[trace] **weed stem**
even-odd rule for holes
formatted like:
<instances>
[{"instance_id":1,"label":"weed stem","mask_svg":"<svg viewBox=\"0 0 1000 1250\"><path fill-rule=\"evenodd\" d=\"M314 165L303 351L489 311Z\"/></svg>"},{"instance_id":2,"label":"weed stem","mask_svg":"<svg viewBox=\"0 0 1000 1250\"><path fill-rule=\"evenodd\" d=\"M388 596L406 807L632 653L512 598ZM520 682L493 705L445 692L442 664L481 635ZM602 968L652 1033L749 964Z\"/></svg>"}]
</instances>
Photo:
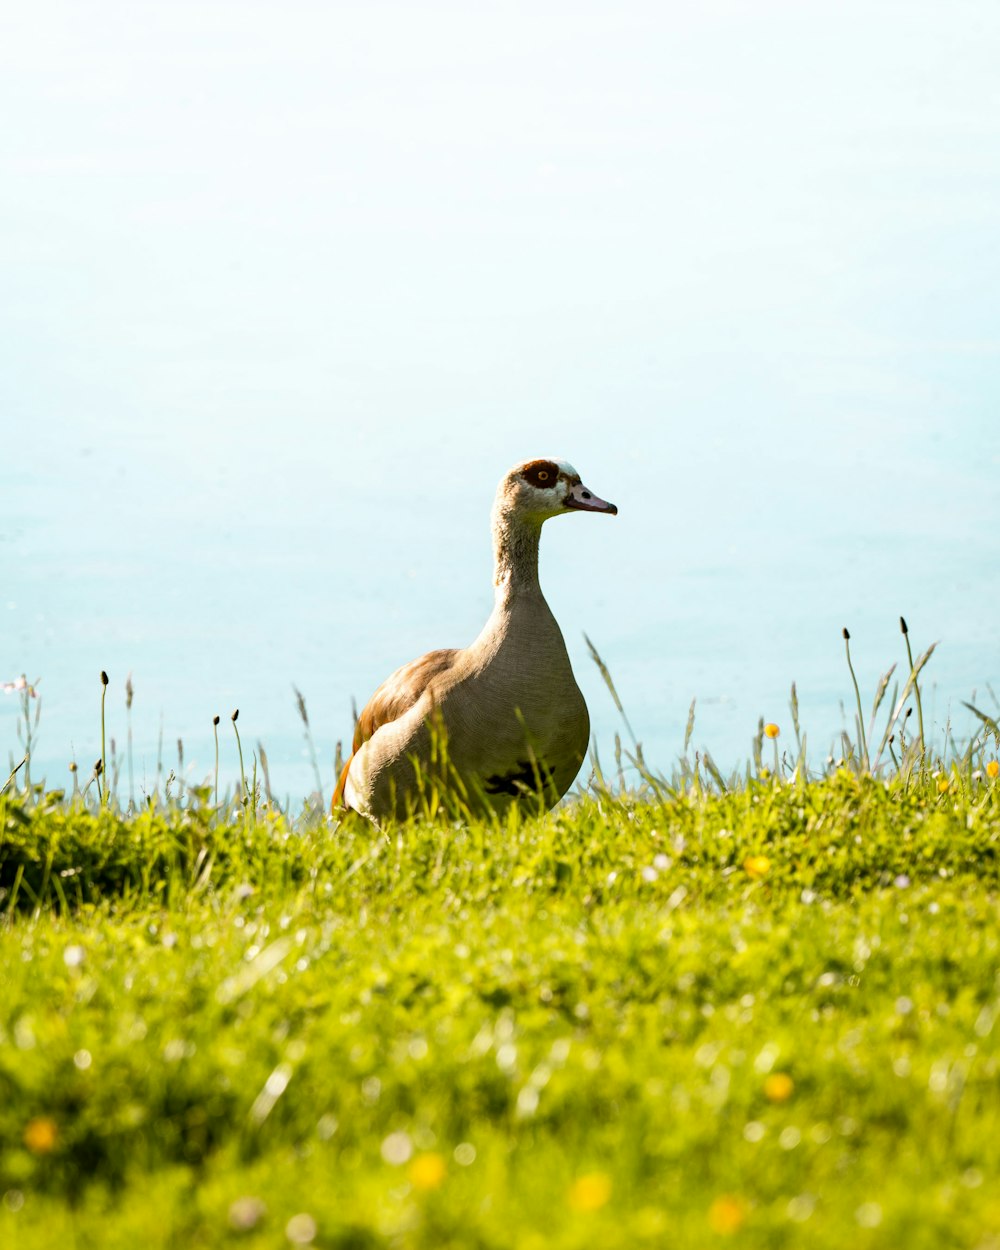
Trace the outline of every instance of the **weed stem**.
<instances>
[{"instance_id":1,"label":"weed stem","mask_svg":"<svg viewBox=\"0 0 1000 1250\"><path fill-rule=\"evenodd\" d=\"M914 674L913 680L918 717L918 725L920 741L920 751L922 760L925 753L924 725L923 720L921 699L918 680ZM907 624L904 617L900 615L900 626L906 645L911 674L914 673L914 665Z\"/></svg>"},{"instance_id":2,"label":"weed stem","mask_svg":"<svg viewBox=\"0 0 1000 1250\"><path fill-rule=\"evenodd\" d=\"M129 785L129 807L131 812L135 810L134 793L133 754L133 741L131 717L131 707L134 695L134 688L132 682L132 676L130 671L126 681L127 744L127 754Z\"/></svg>"},{"instance_id":3,"label":"weed stem","mask_svg":"<svg viewBox=\"0 0 1000 1250\"><path fill-rule=\"evenodd\" d=\"M242 803L245 808L249 798L249 791L247 786L240 738L236 722L239 714L238 708L233 711L231 718L237 742L239 756L242 787Z\"/></svg>"},{"instance_id":4,"label":"weed stem","mask_svg":"<svg viewBox=\"0 0 1000 1250\"><path fill-rule=\"evenodd\" d=\"M218 795L218 781L219 759L218 732L218 726L220 722L220 717L216 714L213 718L213 729L215 749L214 790L214 805L217 819L219 806Z\"/></svg>"},{"instance_id":5,"label":"weed stem","mask_svg":"<svg viewBox=\"0 0 1000 1250\"><path fill-rule=\"evenodd\" d=\"M100 676L102 686L101 709L101 773L107 778L106 753L105 718L105 708L106 696L109 679L106 671L102 670ZM103 806L105 801L109 801L109 789L106 780L102 791L100 780L98 780L98 791L100 800Z\"/></svg>"},{"instance_id":6,"label":"weed stem","mask_svg":"<svg viewBox=\"0 0 1000 1250\"><path fill-rule=\"evenodd\" d=\"M14 780L18 771L28 762L29 757L26 753L21 761L17 764L11 772L7 780L0 790L0 796L4 793Z\"/></svg>"},{"instance_id":7,"label":"weed stem","mask_svg":"<svg viewBox=\"0 0 1000 1250\"><path fill-rule=\"evenodd\" d=\"M867 742L864 728L862 708L859 688L851 659L849 643L850 639L849 630L844 626L843 631L847 661L855 690L858 710L858 727L861 739L864 761L866 769L870 769L870 763L868 753Z\"/></svg>"}]
</instances>

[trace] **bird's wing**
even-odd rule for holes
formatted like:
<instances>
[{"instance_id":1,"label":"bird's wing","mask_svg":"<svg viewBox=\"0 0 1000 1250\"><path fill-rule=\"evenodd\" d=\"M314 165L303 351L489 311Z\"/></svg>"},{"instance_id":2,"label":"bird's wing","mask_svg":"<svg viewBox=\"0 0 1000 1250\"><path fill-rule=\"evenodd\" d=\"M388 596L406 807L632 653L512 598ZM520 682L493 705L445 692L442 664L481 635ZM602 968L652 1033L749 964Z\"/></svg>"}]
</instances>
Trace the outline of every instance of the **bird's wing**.
<instances>
[{"instance_id":1,"label":"bird's wing","mask_svg":"<svg viewBox=\"0 0 1000 1250\"><path fill-rule=\"evenodd\" d=\"M379 728L400 718L416 704L434 678L451 667L458 653L458 649L439 649L428 653L399 668L384 681L373 694L359 716L355 728L352 749L355 753Z\"/></svg>"},{"instance_id":2,"label":"bird's wing","mask_svg":"<svg viewBox=\"0 0 1000 1250\"><path fill-rule=\"evenodd\" d=\"M378 729L401 718L418 702L433 679L453 666L459 650L452 648L431 651L396 670L378 687L361 712L355 726L351 756L344 768L335 792L332 806L335 810L342 802L347 775L355 755L364 743L373 736Z\"/></svg>"}]
</instances>

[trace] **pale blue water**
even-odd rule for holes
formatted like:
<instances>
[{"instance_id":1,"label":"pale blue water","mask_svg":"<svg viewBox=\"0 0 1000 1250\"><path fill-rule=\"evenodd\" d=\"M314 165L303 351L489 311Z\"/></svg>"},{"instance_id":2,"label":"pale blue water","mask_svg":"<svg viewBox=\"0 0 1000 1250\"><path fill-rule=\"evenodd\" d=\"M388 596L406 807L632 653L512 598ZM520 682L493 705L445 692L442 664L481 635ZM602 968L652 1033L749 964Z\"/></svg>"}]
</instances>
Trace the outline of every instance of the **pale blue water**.
<instances>
[{"instance_id":1,"label":"pale blue water","mask_svg":"<svg viewBox=\"0 0 1000 1250\"><path fill-rule=\"evenodd\" d=\"M137 772L152 781L161 723L169 768L181 736L191 778L211 769L211 715L222 714L228 776L236 770L228 713L238 704L245 748L264 741L276 790L299 798L313 785L290 685L305 692L329 795L334 741L349 736L351 711L393 667L428 648L471 641L491 606L488 511L500 473L525 456L564 456L621 512L617 519L576 515L549 524L542 540L542 583L565 633L606 763L619 720L581 639L586 630L608 663L651 763L667 770L680 749L690 698L699 699L695 737L727 768L746 759L759 714L790 730L787 689L794 678L817 764L854 707L840 631L846 623L867 701L883 668L904 656L897 615L908 616L916 649L941 639L926 674L935 734L969 723L960 701L1000 688L997 618L1000 353L1000 90L992 59L1000 16L992 4L791 7L716 5L683 14L652 5L515 7L493 17L443 6L174 6L137 22L128 6L41 3L23 11L0 52L0 105L24 121L0 135L0 408L5 454L0 496L0 678L40 677L44 700L35 771L62 785L72 755L87 769L99 752L99 670L110 672L111 733L124 739L124 677L133 672ZM0 750L16 752L16 701L0 696Z\"/></svg>"}]
</instances>

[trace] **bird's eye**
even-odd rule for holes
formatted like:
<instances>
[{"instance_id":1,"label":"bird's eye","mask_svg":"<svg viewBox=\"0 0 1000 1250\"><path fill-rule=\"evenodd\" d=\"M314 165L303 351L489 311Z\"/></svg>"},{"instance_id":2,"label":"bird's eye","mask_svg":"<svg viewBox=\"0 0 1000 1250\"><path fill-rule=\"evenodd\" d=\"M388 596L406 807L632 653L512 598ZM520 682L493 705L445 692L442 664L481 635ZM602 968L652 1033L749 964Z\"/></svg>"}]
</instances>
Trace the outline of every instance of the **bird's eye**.
<instances>
[{"instance_id":1,"label":"bird's eye","mask_svg":"<svg viewBox=\"0 0 1000 1250\"><path fill-rule=\"evenodd\" d=\"M539 481L547 481L549 477L549 473L545 470L541 470L538 474Z\"/></svg>"}]
</instances>

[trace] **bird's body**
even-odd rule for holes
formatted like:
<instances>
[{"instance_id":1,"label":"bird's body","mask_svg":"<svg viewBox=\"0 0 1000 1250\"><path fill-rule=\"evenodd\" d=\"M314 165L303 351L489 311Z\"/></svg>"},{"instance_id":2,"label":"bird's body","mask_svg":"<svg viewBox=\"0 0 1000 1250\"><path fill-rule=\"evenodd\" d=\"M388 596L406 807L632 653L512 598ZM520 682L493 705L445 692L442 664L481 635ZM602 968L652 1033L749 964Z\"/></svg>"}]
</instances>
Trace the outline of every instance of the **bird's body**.
<instances>
[{"instance_id":1,"label":"bird's body","mask_svg":"<svg viewBox=\"0 0 1000 1250\"><path fill-rule=\"evenodd\" d=\"M589 715L572 671L562 634L538 583L538 545L543 520L568 510L614 512L618 509L588 492L570 464L538 459L518 466L500 483L493 511L495 605L479 637L467 648L432 651L397 670L375 692L358 719L352 753L333 800L376 820L403 816L453 794L468 811L502 811L524 793L535 794L549 807L569 789L585 757L589 739Z\"/></svg>"}]
</instances>

